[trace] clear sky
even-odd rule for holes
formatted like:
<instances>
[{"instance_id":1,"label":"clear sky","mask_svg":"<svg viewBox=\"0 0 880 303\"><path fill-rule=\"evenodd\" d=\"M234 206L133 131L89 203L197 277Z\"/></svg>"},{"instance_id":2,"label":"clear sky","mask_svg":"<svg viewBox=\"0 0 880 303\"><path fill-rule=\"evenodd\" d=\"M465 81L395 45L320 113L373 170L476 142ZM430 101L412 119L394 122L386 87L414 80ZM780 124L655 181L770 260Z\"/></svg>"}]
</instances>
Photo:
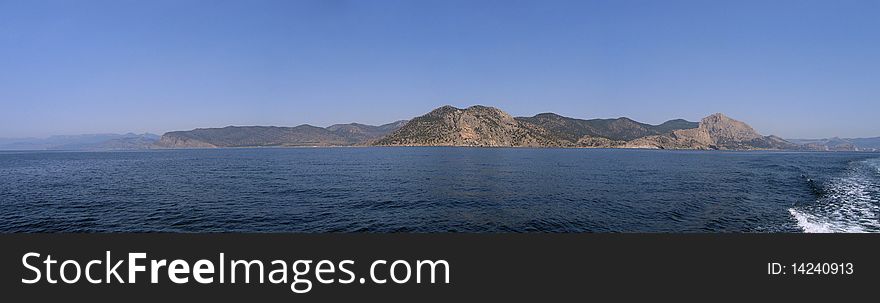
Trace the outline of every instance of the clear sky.
<instances>
[{"instance_id":1,"label":"clear sky","mask_svg":"<svg viewBox=\"0 0 880 303\"><path fill-rule=\"evenodd\" d=\"M153 132L233 125L318 125L354 122L377 124L414 117L446 103L461 107L476 104L496 106L516 116L552 112L579 118L626 116L650 124L674 118L694 120L718 111L749 123L763 133L787 137L880 136L880 1L801 0L591 1L368 0L272 1L107 0L89 1L0 0L0 137L119 132Z\"/></svg>"}]
</instances>

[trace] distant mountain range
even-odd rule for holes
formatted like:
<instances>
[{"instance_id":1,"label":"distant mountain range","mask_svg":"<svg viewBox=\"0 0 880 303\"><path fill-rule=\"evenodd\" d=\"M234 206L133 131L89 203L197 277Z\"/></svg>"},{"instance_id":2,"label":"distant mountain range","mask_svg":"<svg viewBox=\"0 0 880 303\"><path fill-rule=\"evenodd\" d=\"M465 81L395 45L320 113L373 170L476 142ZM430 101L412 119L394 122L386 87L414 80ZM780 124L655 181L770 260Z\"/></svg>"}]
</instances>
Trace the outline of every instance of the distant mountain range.
<instances>
[{"instance_id":1,"label":"distant mountain range","mask_svg":"<svg viewBox=\"0 0 880 303\"><path fill-rule=\"evenodd\" d=\"M788 139L788 141L801 145L804 149L820 151L870 151L875 152L880 151L880 137L868 138L835 138L817 139Z\"/></svg>"},{"instance_id":2,"label":"distant mountain range","mask_svg":"<svg viewBox=\"0 0 880 303\"><path fill-rule=\"evenodd\" d=\"M714 114L705 118L700 122L691 122L679 119L671 120L659 125L644 124L627 118L585 120L566 117L551 113L545 113L530 117L514 117L494 107L476 106L461 109L450 106L444 106L412 120L398 130L377 141L373 145L396 146L476 146L499 147L511 146L532 147L638 148L669 149L716 149L739 150L774 149L796 149L800 146L774 136L763 136L746 124L721 114Z\"/></svg>"},{"instance_id":3,"label":"distant mountain range","mask_svg":"<svg viewBox=\"0 0 880 303\"><path fill-rule=\"evenodd\" d=\"M401 121L380 126L357 124L334 125L326 128L304 125L293 127L271 127L259 126L211 128L166 133L156 145L168 148L250 147L259 146L448 146L513 147L574 147L609 148L699 149L755 150L760 149L800 149L800 146L774 136L763 136L746 124L720 114L714 114L698 122L676 119L657 125L642 123L627 118L582 120L549 113L538 114L532 117L514 117L497 108L477 105L463 109L448 106L444 106L408 121Z\"/></svg>"},{"instance_id":4,"label":"distant mountain range","mask_svg":"<svg viewBox=\"0 0 880 303\"><path fill-rule=\"evenodd\" d=\"M398 121L392 123L376 126L355 123L334 125L324 128L308 125L302 125L294 127L254 126L230 126L222 128L204 128L187 131L175 131L164 134L158 142L157 146L168 148L202 148L225 147L262 147L285 146L347 146L367 144L396 130L406 123L406 121Z\"/></svg>"},{"instance_id":5,"label":"distant mountain range","mask_svg":"<svg viewBox=\"0 0 880 303\"><path fill-rule=\"evenodd\" d=\"M612 119L581 119L566 117L552 113L543 113L530 117L514 117L497 108L477 105L462 109L450 106L443 106L418 117L377 126L355 123L318 127L305 124L293 127L261 126L229 126L221 128L202 128L186 131L172 131L160 136L149 134L105 134L70 136L56 136L39 139L0 139L0 150L113 150L175 148L272 147L315 146L437 146L625 148L723 150L804 150L827 151L880 151L880 138L831 139L784 139L774 136L764 136L745 123L719 113L708 116L697 123L677 118L658 125L642 123L624 117Z\"/></svg>"},{"instance_id":6,"label":"distant mountain range","mask_svg":"<svg viewBox=\"0 0 880 303\"><path fill-rule=\"evenodd\" d=\"M139 149L156 148L155 144L160 139L159 135L146 133L142 134L126 133L128 134L97 134L75 135L53 136L46 138L0 138L0 150L122 150Z\"/></svg>"}]
</instances>

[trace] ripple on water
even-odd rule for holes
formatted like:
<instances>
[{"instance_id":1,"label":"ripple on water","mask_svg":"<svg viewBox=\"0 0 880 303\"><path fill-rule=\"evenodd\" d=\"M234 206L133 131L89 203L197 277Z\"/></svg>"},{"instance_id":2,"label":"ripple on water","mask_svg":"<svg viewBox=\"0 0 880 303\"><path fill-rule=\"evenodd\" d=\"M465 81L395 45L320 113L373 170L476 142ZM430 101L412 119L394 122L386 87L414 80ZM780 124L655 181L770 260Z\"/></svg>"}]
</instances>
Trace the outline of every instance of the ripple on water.
<instances>
[{"instance_id":1,"label":"ripple on water","mask_svg":"<svg viewBox=\"0 0 880 303\"><path fill-rule=\"evenodd\" d=\"M867 154L845 153L801 153L548 149L404 148L292 148L264 149L169 150L134 152L50 152L0 153L0 232L50 232L73 231L104 232L331 232L400 232L719 232L876 231L877 200L876 180L880 161L866 162L872 175L850 174L849 164L865 160ZM803 184L805 175L821 184L813 190Z\"/></svg>"}]
</instances>

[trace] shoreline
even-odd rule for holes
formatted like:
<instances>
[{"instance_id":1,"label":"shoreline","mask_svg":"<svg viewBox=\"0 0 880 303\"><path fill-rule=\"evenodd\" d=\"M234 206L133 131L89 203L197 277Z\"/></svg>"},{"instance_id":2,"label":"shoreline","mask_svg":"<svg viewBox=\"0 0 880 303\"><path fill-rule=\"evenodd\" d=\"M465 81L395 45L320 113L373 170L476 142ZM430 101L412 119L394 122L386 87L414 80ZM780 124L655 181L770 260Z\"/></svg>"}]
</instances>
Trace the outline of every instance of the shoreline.
<instances>
[{"instance_id":1,"label":"shoreline","mask_svg":"<svg viewBox=\"0 0 880 303\"><path fill-rule=\"evenodd\" d=\"M134 152L157 151L203 150L248 149L311 149L334 148L450 148L473 149L512 149L535 150L547 149L550 150L619 150L662 151L685 152L689 151L706 152L763 152L786 153L841 153L880 154L880 151L839 151L805 150L761 149L673 149L651 148L626 148L604 147L582 147L532 146L474 146L452 145L334 145L326 146L250 146L228 147L199 147L165 148L131 149L109 149L105 150L95 149L87 149L79 150L75 149L29 150L0 150L0 153L52 152Z\"/></svg>"}]
</instances>

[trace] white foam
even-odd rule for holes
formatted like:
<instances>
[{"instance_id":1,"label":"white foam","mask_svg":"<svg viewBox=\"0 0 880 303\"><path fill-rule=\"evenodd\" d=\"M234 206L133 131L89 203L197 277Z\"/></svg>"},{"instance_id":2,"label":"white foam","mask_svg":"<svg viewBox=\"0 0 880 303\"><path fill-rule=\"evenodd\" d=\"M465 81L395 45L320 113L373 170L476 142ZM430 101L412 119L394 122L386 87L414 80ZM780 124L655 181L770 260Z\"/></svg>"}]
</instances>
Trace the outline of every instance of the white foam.
<instances>
[{"instance_id":1,"label":"white foam","mask_svg":"<svg viewBox=\"0 0 880 303\"><path fill-rule=\"evenodd\" d=\"M825 219L823 219L811 214L801 212L793 208L787 209L797 222L797 225L806 233L834 233L838 232L861 233L865 232L864 229L857 226L840 226Z\"/></svg>"},{"instance_id":2,"label":"white foam","mask_svg":"<svg viewBox=\"0 0 880 303\"><path fill-rule=\"evenodd\" d=\"M877 161L861 161L845 175L829 183L827 189L827 196L819 199L816 204L797 209L793 208L787 209L804 232L811 233L828 233L839 232L854 233L880 231L880 221L877 216L880 211L877 201L878 184L876 184L876 177L866 176L866 168L871 167L880 169Z\"/></svg>"}]
</instances>

